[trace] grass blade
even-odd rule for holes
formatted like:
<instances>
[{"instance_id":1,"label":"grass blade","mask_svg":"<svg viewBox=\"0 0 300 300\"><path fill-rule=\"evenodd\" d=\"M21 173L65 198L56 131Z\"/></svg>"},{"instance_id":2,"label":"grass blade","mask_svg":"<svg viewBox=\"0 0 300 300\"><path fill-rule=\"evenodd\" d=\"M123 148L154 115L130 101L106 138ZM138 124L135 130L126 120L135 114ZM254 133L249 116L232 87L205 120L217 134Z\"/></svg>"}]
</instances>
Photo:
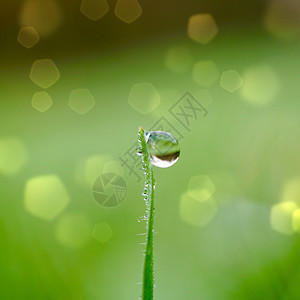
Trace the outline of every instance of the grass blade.
<instances>
[{"instance_id":1,"label":"grass blade","mask_svg":"<svg viewBox=\"0 0 300 300\"><path fill-rule=\"evenodd\" d=\"M145 177L145 188L144 192L146 205L146 246L144 266L143 275L143 289L142 300L153 300L154 286L154 280L153 257L154 233L154 197L155 181L153 175L153 170L145 138L145 134L144 130L141 126L139 129L139 138L140 146L142 153L143 168Z\"/></svg>"}]
</instances>

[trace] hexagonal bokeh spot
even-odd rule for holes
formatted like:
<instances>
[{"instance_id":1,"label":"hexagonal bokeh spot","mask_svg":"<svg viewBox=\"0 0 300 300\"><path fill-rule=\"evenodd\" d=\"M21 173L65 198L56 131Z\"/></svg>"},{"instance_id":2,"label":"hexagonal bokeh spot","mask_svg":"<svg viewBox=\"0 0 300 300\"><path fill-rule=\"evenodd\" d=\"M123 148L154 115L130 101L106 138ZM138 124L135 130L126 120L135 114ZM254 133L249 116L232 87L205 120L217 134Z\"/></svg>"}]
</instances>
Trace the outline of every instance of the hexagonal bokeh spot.
<instances>
[{"instance_id":1,"label":"hexagonal bokeh spot","mask_svg":"<svg viewBox=\"0 0 300 300\"><path fill-rule=\"evenodd\" d=\"M243 82L243 80L239 73L235 70L229 70L222 73L220 81L220 86L227 91L232 93L236 91L242 86Z\"/></svg>"},{"instance_id":2,"label":"hexagonal bokeh spot","mask_svg":"<svg viewBox=\"0 0 300 300\"><path fill-rule=\"evenodd\" d=\"M109 8L108 4L106 0L82 0L80 9L82 13L83 14L88 18L93 21L96 21L100 19L108 12Z\"/></svg>"},{"instance_id":3,"label":"hexagonal bokeh spot","mask_svg":"<svg viewBox=\"0 0 300 300\"><path fill-rule=\"evenodd\" d=\"M56 231L56 237L58 241L63 245L70 248L75 249L83 247L86 243L90 241L92 237L92 226L87 216L80 212L74 212L63 215L60 219L57 224Z\"/></svg>"},{"instance_id":4,"label":"hexagonal bokeh spot","mask_svg":"<svg viewBox=\"0 0 300 300\"><path fill-rule=\"evenodd\" d=\"M138 83L133 86L130 92L128 101L131 107L135 109L137 111L142 114L147 114L154 110L159 104L160 102L160 96L156 89L151 83L145 82L143 83Z\"/></svg>"},{"instance_id":5,"label":"hexagonal bokeh spot","mask_svg":"<svg viewBox=\"0 0 300 300\"><path fill-rule=\"evenodd\" d=\"M271 227L276 231L283 234L290 235L293 233L293 214L297 209L298 207L295 202L291 201L287 201L289 202L282 202L275 205L271 208L271 212L270 219Z\"/></svg>"},{"instance_id":6,"label":"hexagonal bokeh spot","mask_svg":"<svg viewBox=\"0 0 300 300\"><path fill-rule=\"evenodd\" d=\"M170 70L176 73L182 73L188 70L192 62L192 56L190 51L187 47L183 46L176 46L178 47L173 47L169 49L167 54L165 64L166 62L166 67Z\"/></svg>"},{"instance_id":7,"label":"hexagonal bokeh spot","mask_svg":"<svg viewBox=\"0 0 300 300\"><path fill-rule=\"evenodd\" d=\"M63 17L61 8L58 1L54 0L25 0L21 8L20 15L20 25L26 27L30 26L34 27L40 36L47 36L53 33L62 23Z\"/></svg>"},{"instance_id":8,"label":"hexagonal bokeh spot","mask_svg":"<svg viewBox=\"0 0 300 300\"><path fill-rule=\"evenodd\" d=\"M192 197L188 193L184 193L180 199L179 210L180 218L185 222L190 225L198 227L203 227L210 222L213 217L217 211L217 207L215 202L213 198L211 198L205 201L199 201Z\"/></svg>"},{"instance_id":9,"label":"hexagonal bokeh spot","mask_svg":"<svg viewBox=\"0 0 300 300\"><path fill-rule=\"evenodd\" d=\"M42 60L37 60L33 63L30 74L30 78L34 83L43 88L48 88L54 84L59 78L60 77L60 73L54 62L50 59L40 59Z\"/></svg>"},{"instance_id":10,"label":"hexagonal bokeh spot","mask_svg":"<svg viewBox=\"0 0 300 300\"><path fill-rule=\"evenodd\" d=\"M45 220L51 220L55 218L60 214L61 214L68 204L70 200L69 195L63 183L59 177L55 175L46 175L33 178L27 181L25 189L25 201L24 199L25 208L29 213L35 216Z\"/></svg>"},{"instance_id":11,"label":"hexagonal bokeh spot","mask_svg":"<svg viewBox=\"0 0 300 300\"><path fill-rule=\"evenodd\" d=\"M17 40L20 44L26 48L31 48L38 43L39 39L39 36L37 32L34 28L35 27L22 27L19 31L18 35Z\"/></svg>"},{"instance_id":12,"label":"hexagonal bokeh spot","mask_svg":"<svg viewBox=\"0 0 300 300\"><path fill-rule=\"evenodd\" d=\"M32 106L37 110L40 112L44 112L46 111L52 106L53 102L50 96L47 92L37 92L33 95L32 102Z\"/></svg>"},{"instance_id":13,"label":"hexagonal bokeh spot","mask_svg":"<svg viewBox=\"0 0 300 300\"><path fill-rule=\"evenodd\" d=\"M89 112L95 105L95 101L94 97L88 89L82 88L80 89L76 89L71 92L68 103L71 109L77 113L83 115Z\"/></svg>"},{"instance_id":14,"label":"hexagonal bokeh spot","mask_svg":"<svg viewBox=\"0 0 300 300\"><path fill-rule=\"evenodd\" d=\"M84 185L91 187L96 179L104 172L104 167L107 162L113 160L112 156L107 154L103 154L101 155L95 155L90 157L83 161L81 166L78 171L80 172L79 176Z\"/></svg>"},{"instance_id":15,"label":"hexagonal bokeh spot","mask_svg":"<svg viewBox=\"0 0 300 300\"><path fill-rule=\"evenodd\" d=\"M216 35L218 31L218 29L214 19L210 14L198 14L190 17L188 23L188 36L195 41L202 44L206 44L212 40Z\"/></svg>"},{"instance_id":16,"label":"hexagonal bokeh spot","mask_svg":"<svg viewBox=\"0 0 300 300\"><path fill-rule=\"evenodd\" d=\"M213 61L200 61L196 63L195 64L193 70L193 78L196 83L201 86L205 87L209 87L215 83L219 77L219 72L217 67Z\"/></svg>"},{"instance_id":17,"label":"hexagonal bokeh spot","mask_svg":"<svg viewBox=\"0 0 300 300\"><path fill-rule=\"evenodd\" d=\"M99 223L95 225L93 229L93 237L98 241L102 243L104 243L108 241L112 236L113 233L110 227L107 223Z\"/></svg>"},{"instance_id":18,"label":"hexagonal bokeh spot","mask_svg":"<svg viewBox=\"0 0 300 300\"><path fill-rule=\"evenodd\" d=\"M190 178L188 186L188 194L193 198L199 201L205 201L212 197L215 191L215 187L211 180L205 175L197 175L199 176L194 176Z\"/></svg>"},{"instance_id":19,"label":"hexagonal bokeh spot","mask_svg":"<svg viewBox=\"0 0 300 300\"><path fill-rule=\"evenodd\" d=\"M106 173L114 173L122 177L126 171L119 161L114 160L113 156L106 154L101 155L95 155L81 161L78 165L76 169L75 178L78 183L85 187L93 188L92 187L95 181L101 174Z\"/></svg>"},{"instance_id":20,"label":"hexagonal bokeh spot","mask_svg":"<svg viewBox=\"0 0 300 300\"><path fill-rule=\"evenodd\" d=\"M266 10L266 14L264 20L264 26L270 33L278 38L285 40L289 40L297 38L300 36L300 1L296 0L273 0L269 2Z\"/></svg>"},{"instance_id":21,"label":"hexagonal bokeh spot","mask_svg":"<svg viewBox=\"0 0 300 300\"><path fill-rule=\"evenodd\" d=\"M142 9L138 1L136 0L118 0L115 9L115 14L118 18L127 23L131 23L135 21L138 17L139 18L142 13Z\"/></svg>"},{"instance_id":22,"label":"hexagonal bokeh spot","mask_svg":"<svg viewBox=\"0 0 300 300\"><path fill-rule=\"evenodd\" d=\"M4 139L0 139L0 174L9 175L13 175L19 172L26 163L28 159L28 156L27 151L24 145L19 139L15 138L2 138Z\"/></svg>"},{"instance_id":23,"label":"hexagonal bokeh spot","mask_svg":"<svg viewBox=\"0 0 300 300\"><path fill-rule=\"evenodd\" d=\"M270 103L278 95L280 88L280 82L278 77L274 70L270 66L262 65L254 66L246 70L243 76L243 84L240 90L243 99L255 105L266 105Z\"/></svg>"}]
</instances>

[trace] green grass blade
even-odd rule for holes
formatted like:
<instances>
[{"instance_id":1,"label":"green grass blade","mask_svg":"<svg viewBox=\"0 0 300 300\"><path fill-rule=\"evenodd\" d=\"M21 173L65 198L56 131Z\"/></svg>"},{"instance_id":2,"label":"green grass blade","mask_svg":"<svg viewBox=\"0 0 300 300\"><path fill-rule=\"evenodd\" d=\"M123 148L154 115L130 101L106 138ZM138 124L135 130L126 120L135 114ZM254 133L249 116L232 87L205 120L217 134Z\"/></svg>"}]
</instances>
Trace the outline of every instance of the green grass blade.
<instances>
[{"instance_id":1,"label":"green grass blade","mask_svg":"<svg viewBox=\"0 0 300 300\"><path fill-rule=\"evenodd\" d=\"M155 181L153 175L153 170L145 138L145 134L144 129L140 127L139 130L139 139L140 145L142 152L142 156L143 166L145 177L145 191L146 213L146 246L144 266L143 275L143 289L142 300L152 300L154 291L154 280L153 257L154 233L154 197Z\"/></svg>"}]
</instances>

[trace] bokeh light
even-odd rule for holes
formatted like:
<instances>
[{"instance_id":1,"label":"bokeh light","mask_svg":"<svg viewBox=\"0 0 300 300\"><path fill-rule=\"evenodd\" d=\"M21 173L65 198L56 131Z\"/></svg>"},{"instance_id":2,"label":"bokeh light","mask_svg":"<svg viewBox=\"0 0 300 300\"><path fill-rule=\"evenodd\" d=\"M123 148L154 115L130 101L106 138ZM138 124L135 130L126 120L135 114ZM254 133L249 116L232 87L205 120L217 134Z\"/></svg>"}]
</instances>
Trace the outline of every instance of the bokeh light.
<instances>
[{"instance_id":1,"label":"bokeh light","mask_svg":"<svg viewBox=\"0 0 300 300\"><path fill-rule=\"evenodd\" d=\"M142 221L146 212L143 197L144 176L140 158L136 153L138 127L169 131L180 141L181 157L173 168L153 168L156 183L155 196L154 244L155 260L155 299L257 299L298 299L300 291L299 279L300 219L300 140L299 136L300 120L300 67L299 0L205 1L80 0L76 1L44 0L0 1L1 26L0 153L0 242L1 272L0 299L56 298L69 299L138 299L142 289L140 285L144 259L146 223Z\"/></svg>"},{"instance_id":2,"label":"bokeh light","mask_svg":"<svg viewBox=\"0 0 300 300\"><path fill-rule=\"evenodd\" d=\"M53 33L62 23L63 18L61 8L56 0L25 0L21 9L20 16L20 22L21 26L28 27L34 27L40 36L47 36Z\"/></svg>"},{"instance_id":3,"label":"bokeh light","mask_svg":"<svg viewBox=\"0 0 300 300\"><path fill-rule=\"evenodd\" d=\"M167 68L175 73L182 73L188 70L190 67L192 63L192 56L190 51L188 47L184 46L176 46L178 47L173 47L168 50L165 63Z\"/></svg>"},{"instance_id":4,"label":"bokeh light","mask_svg":"<svg viewBox=\"0 0 300 300\"><path fill-rule=\"evenodd\" d=\"M195 64L193 70L193 78L196 83L201 86L205 87L209 87L213 85L217 80L219 77L219 72L217 67L213 61L200 61L196 63Z\"/></svg>"},{"instance_id":5,"label":"bokeh light","mask_svg":"<svg viewBox=\"0 0 300 300\"><path fill-rule=\"evenodd\" d=\"M212 197L215 191L215 187L211 180L210 180L208 176L204 175L198 175L190 178L188 186L188 192L189 196L199 201L205 201Z\"/></svg>"},{"instance_id":6,"label":"bokeh light","mask_svg":"<svg viewBox=\"0 0 300 300\"><path fill-rule=\"evenodd\" d=\"M25 196L24 200L25 208L29 213L35 216L45 220L52 220L62 213L67 206L70 201L69 195L63 183L59 177L55 175L44 175L29 179L26 184L25 189Z\"/></svg>"},{"instance_id":7,"label":"bokeh light","mask_svg":"<svg viewBox=\"0 0 300 300\"><path fill-rule=\"evenodd\" d=\"M250 68L246 70L243 76L244 82L240 90L242 96L246 101L255 105L266 105L270 103L278 94L280 89L280 82L278 77L274 70L269 66L260 65L256 66Z\"/></svg>"},{"instance_id":8,"label":"bokeh light","mask_svg":"<svg viewBox=\"0 0 300 300\"><path fill-rule=\"evenodd\" d=\"M243 80L239 73L235 70L229 70L222 73L220 81L220 86L227 91L232 93L238 90L242 86L243 82Z\"/></svg>"},{"instance_id":9,"label":"bokeh light","mask_svg":"<svg viewBox=\"0 0 300 300\"><path fill-rule=\"evenodd\" d=\"M37 32L34 27L21 27L18 34L17 40L20 44L26 48L31 48L37 44L39 40L39 36Z\"/></svg>"},{"instance_id":10,"label":"bokeh light","mask_svg":"<svg viewBox=\"0 0 300 300\"><path fill-rule=\"evenodd\" d=\"M52 106L53 102L50 96L47 92L37 92L33 95L32 102L32 106L37 110L41 112L45 112L46 111Z\"/></svg>"},{"instance_id":11,"label":"bokeh light","mask_svg":"<svg viewBox=\"0 0 300 300\"><path fill-rule=\"evenodd\" d=\"M138 19L142 13L142 9L138 1L136 0L118 0L115 9L115 14L118 18L127 23L131 23Z\"/></svg>"},{"instance_id":12,"label":"bokeh light","mask_svg":"<svg viewBox=\"0 0 300 300\"><path fill-rule=\"evenodd\" d=\"M105 163L103 169L103 173L112 173L117 174L121 176L123 176L125 172L124 167L122 167L120 162L115 160L111 160L106 162Z\"/></svg>"},{"instance_id":13,"label":"bokeh light","mask_svg":"<svg viewBox=\"0 0 300 300\"><path fill-rule=\"evenodd\" d=\"M214 19L210 14L198 14L190 17L188 23L188 36L193 40L197 42L202 44L206 44L210 42L216 35L218 33L218 29Z\"/></svg>"},{"instance_id":14,"label":"bokeh light","mask_svg":"<svg viewBox=\"0 0 300 300\"><path fill-rule=\"evenodd\" d=\"M50 59L42 59L40 60L36 60L33 64L30 73L30 79L36 84L41 87L45 89L48 88L54 84L59 79L60 75L60 73L57 67L54 62Z\"/></svg>"},{"instance_id":15,"label":"bokeh light","mask_svg":"<svg viewBox=\"0 0 300 300\"><path fill-rule=\"evenodd\" d=\"M80 212L71 212L62 216L58 221L56 228L56 237L59 242L63 245L67 247L75 249L83 247L87 243L91 240L92 234L92 226L89 220L86 215Z\"/></svg>"},{"instance_id":16,"label":"bokeh light","mask_svg":"<svg viewBox=\"0 0 300 300\"><path fill-rule=\"evenodd\" d=\"M102 18L108 12L109 8L108 4L106 0L82 0L80 9L81 11L85 16L93 21L96 21Z\"/></svg>"},{"instance_id":17,"label":"bokeh light","mask_svg":"<svg viewBox=\"0 0 300 300\"><path fill-rule=\"evenodd\" d=\"M107 163L113 161L113 157L111 155L105 154L98 154L100 155L96 155L89 157L82 162L79 167L77 171L77 177L84 185L88 185L91 188L94 182L100 175L104 173L104 168Z\"/></svg>"},{"instance_id":18,"label":"bokeh light","mask_svg":"<svg viewBox=\"0 0 300 300\"><path fill-rule=\"evenodd\" d=\"M294 210L292 217L292 224L293 230L299 233L300 233L300 209L295 209L297 210Z\"/></svg>"},{"instance_id":19,"label":"bokeh light","mask_svg":"<svg viewBox=\"0 0 300 300\"><path fill-rule=\"evenodd\" d=\"M217 206L213 198L210 198L205 201L201 201L197 200L189 195L189 193L183 193L180 199L179 210L180 218L188 224L194 226L198 227L202 227L209 223L217 212Z\"/></svg>"},{"instance_id":20,"label":"bokeh light","mask_svg":"<svg viewBox=\"0 0 300 300\"><path fill-rule=\"evenodd\" d=\"M271 214L270 219L272 228L276 231L283 234L290 235L293 233L293 213L296 211L298 207L296 203L291 201L287 201L289 202L283 202L273 205L271 209Z\"/></svg>"},{"instance_id":21,"label":"bokeh light","mask_svg":"<svg viewBox=\"0 0 300 300\"><path fill-rule=\"evenodd\" d=\"M71 92L68 103L71 109L77 113L81 115L83 115L89 112L95 105L95 99L94 97L88 89L82 88L80 89L76 89Z\"/></svg>"},{"instance_id":22,"label":"bokeh light","mask_svg":"<svg viewBox=\"0 0 300 300\"><path fill-rule=\"evenodd\" d=\"M98 241L102 243L104 243L111 239L113 233L110 227L107 223L99 223L95 225L93 229L93 237Z\"/></svg>"},{"instance_id":23,"label":"bokeh light","mask_svg":"<svg viewBox=\"0 0 300 300\"><path fill-rule=\"evenodd\" d=\"M234 201L238 194L237 189L238 191L238 181L237 179L233 177L233 174L225 171L218 171L213 173L209 174L209 178L212 182L215 187L215 191L214 192L213 197L218 204L220 206L225 204L229 204Z\"/></svg>"},{"instance_id":24,"label":"bokeh light","mask_svg":"<svg viewBox=\"0 0 300 300\"><path fill-rule=\"evenodd\" d=\"M268 6L264 20L264 25L267 30L272 34L280 39L289 40L296 38L300 36L300 2L297 0L271 0L268 5Z\"/></svg>"},{"instance_id":25,"label":"bokeh light","mask_svg":"<svg viewBox=\"0 0 300 300\"><path fill-rule=\"evenodd\" d=\"M156 89L152 84L147 82L142 82L144 83L138 83L133 86L130 91L128 101L129 105L137 111L142 114L147 114L154 110L159 104L160 102L160 96Z\"/></svg>"},{"instance_id":26,"label":"bokeh light","mask_svg":"<svg viewBox=\"0 0 300 300\"><path fill-rule=\"evenodd\" d=\"M0 174L9 175L13 175L19 172L24 166L28 160L28 156L27 151L22 141L17 138L0 138Z\"/></svg>"},{"instance_id":27,"label":"bokeh light","mask_svg":"<svg viewBox=\"0 0 300 300\"><path fill-rule=\"evenodd\" d=\"M282 201L289 202L287 201L292 201L300 205L300 178L298 177L290 179L285 183L285 184L283 188L282 195Z\"/></svg>"},{"instance_id":28,"label":"bokeh light","mask_svg":"<svg viewBox=\"0 0 300 300\"><path fill-rule=\"evenodd\" d=\"M273 263L277 266L278 262L289 253L291 245L291 237L278 234L272 230L268 223L268 219L269 213L265 205L259 203L255 203L251 200L242 199L238 197L228 205L219 207L218 212L214 219L198 234L193 233L190 238L194 237L193 242L196 241L196 250L199 256L197 261L201 266L201 270L208 282L218 280L219 284L217 291L213 289L212 299L224 299L223 291L229 287L235 291L228 294L230 299L235 298L236 289L239 289L240 293L236 298L241 299L257 298L249 291L256 290L256 284L259 289L265 286L267 291L270 281L269 274L273 274L274 270L268 270ZM250 290L244 287L240 288L241 280L245 280L245 276L247 284L251 282ZM218 292L220 287L222 287L222 292ZM275 288L274 295L278 295ZM248 276L252 277L248 282ZM216 267L212 269L212 264Z\"/></svg>"}]
</instances>

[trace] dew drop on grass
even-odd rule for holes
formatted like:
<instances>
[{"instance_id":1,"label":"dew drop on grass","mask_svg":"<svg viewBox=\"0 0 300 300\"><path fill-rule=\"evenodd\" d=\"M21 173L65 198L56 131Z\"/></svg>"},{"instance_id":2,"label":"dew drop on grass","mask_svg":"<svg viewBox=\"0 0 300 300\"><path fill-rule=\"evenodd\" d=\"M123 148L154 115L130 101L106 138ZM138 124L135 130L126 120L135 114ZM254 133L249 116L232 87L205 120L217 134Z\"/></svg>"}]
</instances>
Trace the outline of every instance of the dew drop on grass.
<instances>
[{"instance_id":1,"label":"dew drop on grass","mask_svg":"<svg viewBox=\"0 0 300 300\"><path fill-rule=\"evenodd\" d=\"M168 132L162 131L149 131L145 133L145 138L152 163L155 166L162 168L166 168L171 166L176 163L179 158L180 153L180 149L179 144L177 140L173 135ZM141 151L142 150L138 149L138 155L141 155Z\"/></svg>"}]
</instances>

